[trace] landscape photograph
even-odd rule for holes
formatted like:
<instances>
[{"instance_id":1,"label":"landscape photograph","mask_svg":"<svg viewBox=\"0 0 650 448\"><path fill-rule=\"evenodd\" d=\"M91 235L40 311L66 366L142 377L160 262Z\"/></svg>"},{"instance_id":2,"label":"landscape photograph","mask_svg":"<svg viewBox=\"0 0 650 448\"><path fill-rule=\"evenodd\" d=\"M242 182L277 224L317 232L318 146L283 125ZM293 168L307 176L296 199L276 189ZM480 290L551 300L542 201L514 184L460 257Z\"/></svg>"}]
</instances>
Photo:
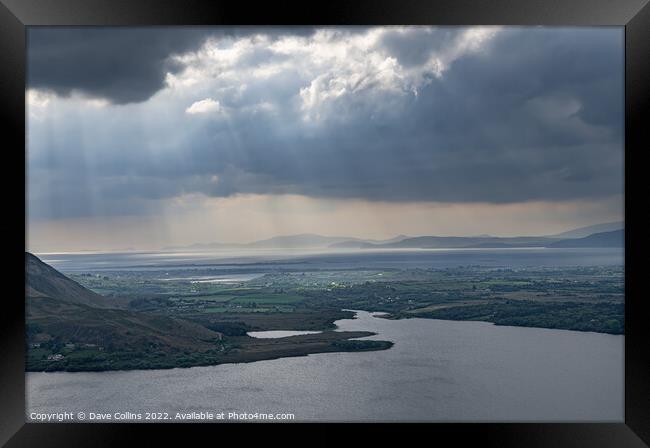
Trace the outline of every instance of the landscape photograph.
<instances>
[{"instance_id":1,"label":"landscape photograph","mask_svg":"<svg viewBox=\"0 0 650 448\"><path fill-rule=\"evenodd\" d=\"M622 422L624 418L625 250L624 177L624 29L618 27L212 26L208 27L30 27L27 33L25 323L26 420L30 422L568 422Z\"/></svg>"}]
</instances>

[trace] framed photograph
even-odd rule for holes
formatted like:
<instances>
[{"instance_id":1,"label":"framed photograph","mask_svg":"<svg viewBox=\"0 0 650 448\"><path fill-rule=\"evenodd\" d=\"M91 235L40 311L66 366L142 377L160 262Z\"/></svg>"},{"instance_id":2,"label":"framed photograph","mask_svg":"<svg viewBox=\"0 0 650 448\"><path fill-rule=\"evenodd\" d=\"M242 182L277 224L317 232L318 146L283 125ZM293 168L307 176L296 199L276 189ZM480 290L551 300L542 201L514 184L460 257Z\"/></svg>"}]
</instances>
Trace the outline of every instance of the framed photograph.
<instances>
[{"instance_id":1,"label":"framed photograph","mask_svg":"<svg viewBox=\"0 0 650 448\"><path fill-rule=\"evenodd\" d=\"M0 442L9 446L109 446L149 442L153 434L167 442L202 433L209 437L249 430L241 424L263 423L261 431L294 430L297 424L369 423L373 434L410 430L496 446L646 446L650 441L650 398L647 312L641 262L643 230L635 213L645 205L641 189L650 67L650 8L647 1L439 1L278 2L259 5L221 1L0 1L0 91L6 155L6 283L12 287L3 304Z\"/></svg>"}]
</instances>

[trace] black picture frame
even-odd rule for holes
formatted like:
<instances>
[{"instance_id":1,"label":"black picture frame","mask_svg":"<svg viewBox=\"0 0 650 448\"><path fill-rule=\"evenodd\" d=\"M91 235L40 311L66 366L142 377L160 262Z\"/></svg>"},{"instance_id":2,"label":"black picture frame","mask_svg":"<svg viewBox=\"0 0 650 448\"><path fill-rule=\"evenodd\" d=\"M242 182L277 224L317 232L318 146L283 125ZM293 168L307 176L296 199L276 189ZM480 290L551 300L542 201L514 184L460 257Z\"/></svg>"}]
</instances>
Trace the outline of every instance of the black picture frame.
<instances>
[{"instance_id":1,"label":"black picture frame","mask_svg":"<svg viewBox=\"0 0 650 448\"><path fill-rule=\"evenodd\" d=\"M406 428L402 425L354 425L351 429L365 427L365 433L379 438L388 433L417 432L433 443L445 439L460 443L468 440L493 446L618 447L640 447L650 445L650 355L647 319L649 306L643 290L642 255L646 245L642 218L634 216L644 208L642 152L649 147L644 117L650 117L650 7L647 0L445 0L441 1L387 0L274 1L270 2L187 0L0 0L0 107L3 144L4 173L1 177L6 206L2 226L6 259L3 287L12 287L3 297L0 317L0 443L9 446L106 446L127 445L138 442L150 445L153 437L168 442L195 440L200 434L216 438L209 443L225 443L224 433L244 430L243 434L295 429L296 425L264 425L252 431L239 425L123 424L40 424L25 422L24 320L24 263L25 240L17 237L25 228L25 172L25 47L27 26L50 25L96 26L269 24L288 25L300 24L329 25L347 24L524 25L572 26L576 25L625 26L625 211L626 231L625 262L626 273L625 386L625 422L618 424L549 423L531 424L419 424ZM315 430L320 442L337 440L335 432ZM310 444L310 437L301 440Z\"/></svg>"}]
</instances>

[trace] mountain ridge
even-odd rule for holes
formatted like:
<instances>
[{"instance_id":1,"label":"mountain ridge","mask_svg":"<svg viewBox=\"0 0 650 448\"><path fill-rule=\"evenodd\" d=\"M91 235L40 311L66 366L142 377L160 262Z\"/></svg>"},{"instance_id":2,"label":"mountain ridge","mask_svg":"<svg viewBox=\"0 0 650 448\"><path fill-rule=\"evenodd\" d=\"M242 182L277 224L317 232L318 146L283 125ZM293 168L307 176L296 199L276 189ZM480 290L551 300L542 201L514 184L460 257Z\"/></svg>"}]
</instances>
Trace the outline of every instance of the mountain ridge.
<instances>
[{"instance_id":1,"label":"mountain ridge","mask_svg":"<svg viewBox=\"0 0 650 448\"><path fill-rule=\"evenodd\" d=\"M405 235L398 235L392 238L384 240L341 236L328 236L311 233L300 233L302 234L284 235L280 235L273 237L248 243L195 243L190 245L178 246L168 246L163 248L163 250L175 251L186 250L236 249L268 249L275 248L279 249L302 248L306 249L311 248L326 248L345 247L347 244L353 248L363 243L386 243L400 240L409 237Z\"/></svg>"},{"instance_id":2,"label":"mountain ridge","mask_svg":"<svg viewBox=\"0 0 650 448\"><path fill-rule=\"evenodd\" d=\"M562 240L583 238L596 233L624 229L624 221L616 222L603 223L577 228L554 235L498 237L485 234L474 236L438 236L432 235L410 236L401 234L389 239L380 240L367 238L336 236L328 236L311 233L305 233L289 235L281 235L248 243L197 243L185 246L173 246L162 249L171 251L188 250L239 249L351 249L396 248L506 248L529 247L546 247Z\"/></svg>"},{"instance_id":3,"label":"mountain ridge","mask_svg":"<svg viewBox=\"0 0 650 448\"><path fill-rule=\"evenodd\" d=\"M37 299L45 297L55 299L60 299L65 296L65 302L80 305L84 305L99 308L125 308L127 304L126 301L119 299L110 299L100 295L86 288L69 278L41 260L33 254L25 252L26 273L25 284L26 297Z\"/></svg>"},{"instance_id":4,"label":"mountain ridge","mask_svg":"<svg viewBox=\"0 0 650 448\"><path fill-rule=\"evenodd\" d=\"M565 239L554 243L548 246L552 248L578 248L585 247L583 248L598 247L624 247L624 230L615 230L613 231L595 233L582 238L577 238Z\"/></svg>"},{"instance_id":5,"label":"mountain ridge","mask_svg":"<svg viewBox=\"0 0 650 448\"><path fill-rule=\"evenodd\" d=\"M598 224L576 228L571 230L552 235L548 235L548 237L559 238L582 238L588 236L592 234L624 229L624 221L617 221L611 222Z\"/></svg>"}]
</instances>

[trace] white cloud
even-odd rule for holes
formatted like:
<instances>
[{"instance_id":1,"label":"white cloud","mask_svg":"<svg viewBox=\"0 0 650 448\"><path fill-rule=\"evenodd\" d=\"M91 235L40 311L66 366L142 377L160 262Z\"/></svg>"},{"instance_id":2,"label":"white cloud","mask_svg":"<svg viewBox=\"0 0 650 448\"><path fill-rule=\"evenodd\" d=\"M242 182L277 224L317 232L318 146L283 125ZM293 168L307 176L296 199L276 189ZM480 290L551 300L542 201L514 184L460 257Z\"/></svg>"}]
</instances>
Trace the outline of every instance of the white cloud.
<instances>
[{"instance_id":1,"label":"white cloud","mask_svg":"<svg viewBox=\"0 0 650 448\"><path fill-rule=\"evenodd\" d=\"M185 110L186 113L191 115L198 114L204 114L218 112L222 110L221 106L219 102L210 98L209 98L195 102Z\"/></svg>"},{"instance_id":2,"label":"white cloud","mask_svg":"<svg viewBox=\"0 0 650 448\"><path fill-rule=\"evenodd\" d=\"M47 108L51 101L55 96L49 93L33 89L29 89L26 93L26 104L29 118L34 119L40 120L42 119Z\"/></svg>"},{"instance_id":3,"label":"white cloud","mask_svg":"<svg viewBox=\"0 0 650 448\"><path fill-rule=\"evenodd\" d=\"M197 94L197 88L204 94L248 84L260 87L257 98L247 98L251 103L242 102L240 97L232 107L245 107L256 103L272 104L275 108L294 108L306 120L316 121L326 117L342 117L341 101L347 101L353 110L366 109L372 114L394 106L393 102L417 94L418 90L430 82L431 77L441 77L454 61L466 54L480 51L499 33L500 27L471 27L456 32L450 42L442 46L435 27L373 27L364 29L321 28L309 36L282 35L274 39L260 35L209 39L199 50L174 57L175 61L185 67L180 72L167 76L167 85L172 90ZM414 65L405 64L384 45L384 38L397 35L406 42L429 41L421 50L426 57ZM203 107L196 103L186 110L190 113L204 113ZM391 101L386 101L385 95L391 96Z\"/></svg>"}]
</instances>

